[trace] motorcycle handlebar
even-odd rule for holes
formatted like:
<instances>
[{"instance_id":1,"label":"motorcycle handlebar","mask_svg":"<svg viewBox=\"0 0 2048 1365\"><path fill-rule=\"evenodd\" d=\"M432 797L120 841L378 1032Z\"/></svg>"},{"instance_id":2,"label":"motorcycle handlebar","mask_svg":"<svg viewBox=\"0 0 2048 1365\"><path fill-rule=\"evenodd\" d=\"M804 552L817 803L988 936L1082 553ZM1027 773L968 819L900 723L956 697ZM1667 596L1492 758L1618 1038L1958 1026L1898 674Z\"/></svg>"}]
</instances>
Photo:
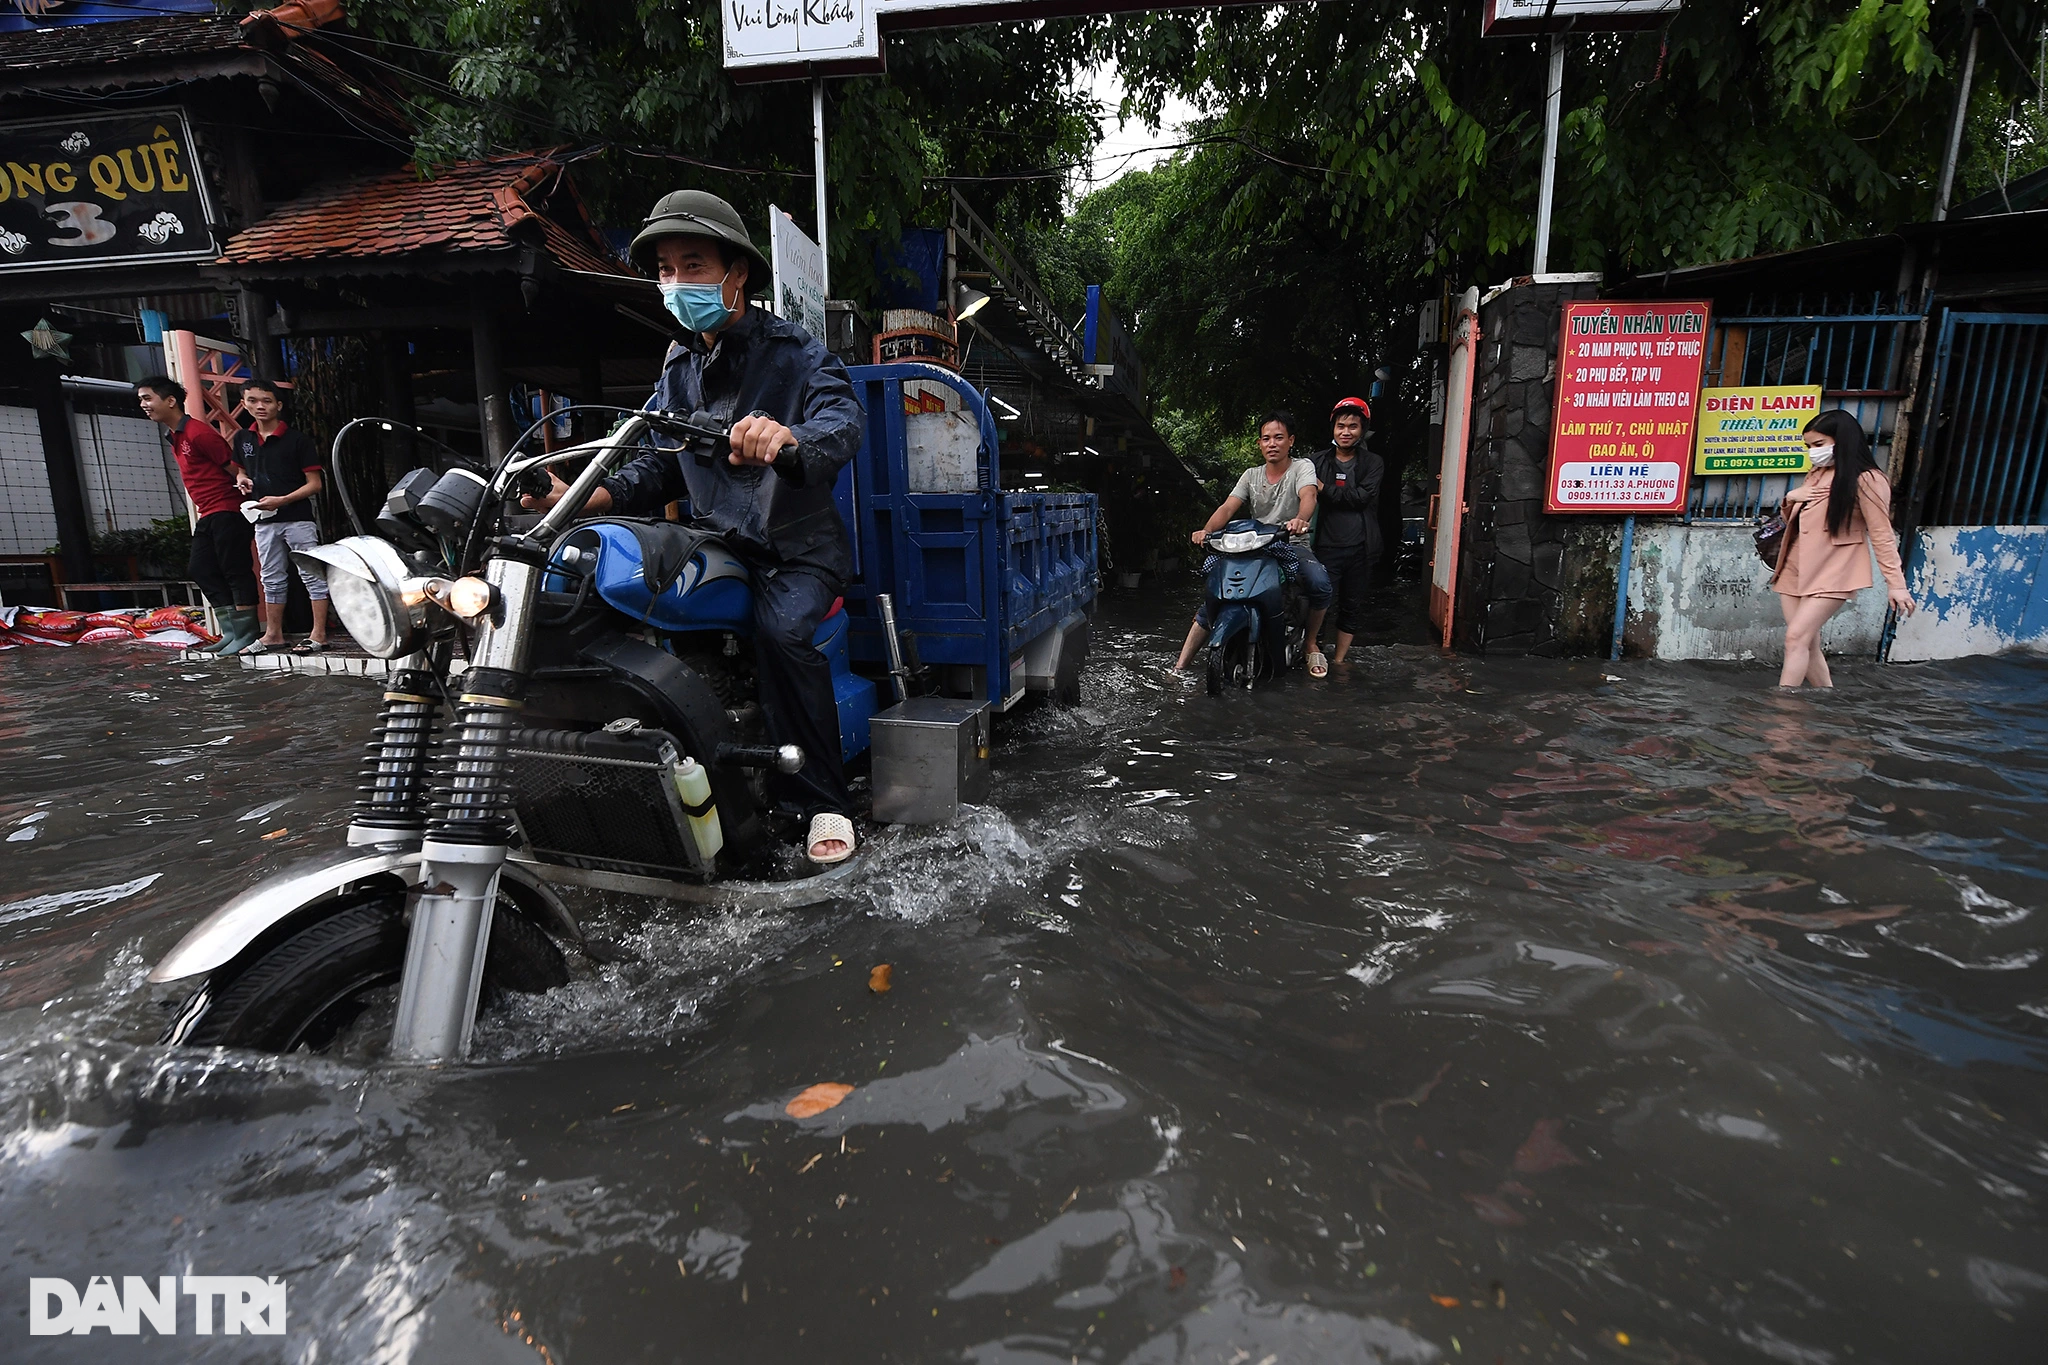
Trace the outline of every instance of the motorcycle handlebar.
<instances>
[{"instance_id":1,"label":"motorcycle handlebar","mask_svg":"<svg viewBox=\"0 0 2048 1365\"><path fill-rule=\"evenodd\" d=\"M710 414L700 411L684 414L668 411L646 413L650 426L667 434L702 444L706 448L692 452L700 464L708 464L730 453L730 427L720 426ZM798 448L794 442L783 446L777 453L776 460L796 457Z\"/></svg>"}]
</instances>

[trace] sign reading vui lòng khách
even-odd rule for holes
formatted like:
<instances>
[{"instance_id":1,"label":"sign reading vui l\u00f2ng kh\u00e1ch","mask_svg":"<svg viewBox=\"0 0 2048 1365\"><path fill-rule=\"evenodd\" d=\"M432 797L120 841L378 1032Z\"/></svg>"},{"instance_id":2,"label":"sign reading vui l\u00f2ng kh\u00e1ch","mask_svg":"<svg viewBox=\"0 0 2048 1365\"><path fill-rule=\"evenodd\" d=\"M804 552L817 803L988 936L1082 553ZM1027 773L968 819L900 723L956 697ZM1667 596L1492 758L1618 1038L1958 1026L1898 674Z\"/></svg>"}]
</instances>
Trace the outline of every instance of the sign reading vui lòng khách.
<instances>
[{"instance_id":1,"label":"sign reading vui l\u00f2ng kh\u00e1ch","mask_svg":"<svg viewBox=\"0 0 2048 1365\"><path fill-rule=\"evenodd\" d=\"M772 68L879 70L882 56L881 31L984 23L1057 15L1103 14L1163 8L1162 0L721 0L725 69L737 71ZM1220 0L1214 7L1253 3L1258 0ZM785 72L777 70L754 78L774 79ZM1646 0L1597 0L1606 3L1642 3Z\"/></svg>"},{"instance_id":2,"label":"sign reading vui l\u00f2ng kh\u00e1ch","mask_svg":"<svg viewBox=\"0 0 2048 1365\"><path fill-rule=\"evenodd\" d=\"M209 257L216 253L210 231L210 202L194 155L190 130L180 110L159 110L0 125L0 270L55 269Z\"/></svg>"}]
</instances>

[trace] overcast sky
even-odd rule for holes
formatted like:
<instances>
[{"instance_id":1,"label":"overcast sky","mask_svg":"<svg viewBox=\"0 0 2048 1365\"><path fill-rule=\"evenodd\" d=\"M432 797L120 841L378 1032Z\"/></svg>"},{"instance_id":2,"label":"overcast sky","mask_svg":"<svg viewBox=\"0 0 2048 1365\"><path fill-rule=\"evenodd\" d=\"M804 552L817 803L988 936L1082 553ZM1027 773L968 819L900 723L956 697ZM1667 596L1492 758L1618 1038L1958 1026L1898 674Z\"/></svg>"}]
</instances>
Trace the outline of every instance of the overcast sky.
<instances>
[{"instance_id":1,"label":"overcast sky","mask_svg":"<svg viewBox=\"0 0 2048 1365\"><path fill-rule=\"evenodd\" d=\"M1184 139L1183 124L1198 114L1194 106L1176 96L1169 99L1163 110L1161 128L1155 133L1134 117L1119 128L1116 111L1124 93L1120 77L1114 65L1095 69L1086 87L1106 111L1101 123L1104 138L1094 154L1094 184L1076 184L1079 194L1106 185L1127 171L1148 169L1172 154L1161 147Z\"/></svg>"}]
</instances>

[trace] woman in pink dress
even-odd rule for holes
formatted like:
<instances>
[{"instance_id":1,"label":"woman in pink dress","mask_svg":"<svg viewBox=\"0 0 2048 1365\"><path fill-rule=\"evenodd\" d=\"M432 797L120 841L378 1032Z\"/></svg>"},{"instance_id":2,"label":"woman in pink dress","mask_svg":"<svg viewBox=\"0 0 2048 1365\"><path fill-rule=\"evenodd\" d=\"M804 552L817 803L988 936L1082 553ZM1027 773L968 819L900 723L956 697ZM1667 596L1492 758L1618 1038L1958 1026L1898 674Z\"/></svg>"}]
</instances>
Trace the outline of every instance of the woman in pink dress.
<instances>
[{"instance_id":1,"label":"woman in pink dress","mask_svg":"<svg viewBox=\"0 0 2048 1365\"><path fill-rule=\"evenodd\" d=\"M1804 430L1812 470L1801 485L1787 493L1782 506L1787 532L1770 585L1779 593L1786 622L1785 652L1780 687L1832 687L1832 679L1817 637L1824 624L1856 593L1873 585L1870 563L1873 549L1886 582L1890 608L1906 616L1916 609L1907 591L1889 511L1892 487L1871 457L1868 442L1858 420L1840 408L1817 414Z\"/></svg>"}]
</instances>

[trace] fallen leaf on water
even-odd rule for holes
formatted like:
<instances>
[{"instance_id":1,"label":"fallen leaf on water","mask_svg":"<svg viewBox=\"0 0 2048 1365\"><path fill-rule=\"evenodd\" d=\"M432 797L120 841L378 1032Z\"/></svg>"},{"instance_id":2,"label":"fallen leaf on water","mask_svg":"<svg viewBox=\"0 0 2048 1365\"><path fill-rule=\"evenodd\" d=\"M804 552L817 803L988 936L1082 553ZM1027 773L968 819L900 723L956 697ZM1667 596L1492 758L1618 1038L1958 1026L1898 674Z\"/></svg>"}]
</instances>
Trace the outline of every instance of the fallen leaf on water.
<instances>
[{"instance_id":1,"label":"fallen leaf on water","mask_svg":"<svg viewBox=\"0 0 2048 1365\"><path fill-rule=\"evenodd\" d=\"M1430 1294L1432 1301L1445 1308L1456 1308L1461 1306L1461 1300L1454 1296L1446 1295Z\"/></svg>"},{"instance_id":2,"label":"fallen leaf on water","mask_svg":"<svg viewBox=\"0 0 2048 1365\"><path fill-rule=\"evenodd\" d=\"M1177 1265L1170 1268L1168 1280L1169 1292L1176 1292L1185 1287L1187 1280L1185 1269Z\"/></svg>"},{"instance_id":3,"label":"fallen leaf on water","mask_svg":"<svg viewBox=\"0 0 2048 1365\"><path fill-rule=\"evenodd\" d=\"M879 994L887 993L891 988L892 966L887 963L877 965L871 969L868 985L871 992Z\"/></svg>"},{"instance_id":4,"label":"fallen leaf on water","mask_svg":"<svg viewBox=\"0 0 2048 1365\"><path fill-rule=\"evenodd\" d=\"M824 1152L815 1154L798 1170L797 1174L802 1174L806 1173L822 1159Z\"/></svg>"},{"instance_id":5,"label":"fallen leaf on water","mask_svg":"<svg viewBox=\"0 0 2048 1365\"><path fill-rule=\"evenodd\" d=\"M1478 1216L1484 1221L1502 1227L1516 1227L1526 1224L1526 1217L1492 1195L1468 1192L1463 1196L1474 1208Z\"/></svg>"},{"instance_id":6,"label":"fallen leaf on water","mask_svg":"<svg viewBox=\"0 0 2048 1365\"><path fill-rule=\"evenodd\" d=\"M284 827L261 835L261 839L265 841L274 840L285 836L288 831Z\"/></svg>"},{"instance_id":7,"label":"fallen leaf on water","mask_svg":"<svg viewBox=\"0 0 2048 1365\"><path fill-rule=\"evenodd\" d=\"M838 1083L820 1083L811 1086L802 1091L785 1106L785 1112L792 1117L800 1119L811 1117L835 1107L853 1092L854 1086Z\"/></svg>"},{"instance_id":8,"label":"fallen leaf on water","mask_svg":"<svg viewBox=\"0 0 2048 1365\"><path fill-rule=\"evenodd\" d=\"M1515 1153L1512 1166L1518 1173L1537 1174L1561 1167L1584 1164L1563 1143L1559 1136L1563 1120L1545 1118L1536 1120L1531 1132Z\"/></svg>"},{"instance_id":9,"label":"fallen leaf on water","mask_svg":"<svg viewBox=\"0 0 2048 1365\"><path fill-rule=\"evenodd\" d=\"M613 1108L610 1112L614 1115L632 1110L636 1107L637 1102L628 1102Z\"/></svg>"}]
</instances>

